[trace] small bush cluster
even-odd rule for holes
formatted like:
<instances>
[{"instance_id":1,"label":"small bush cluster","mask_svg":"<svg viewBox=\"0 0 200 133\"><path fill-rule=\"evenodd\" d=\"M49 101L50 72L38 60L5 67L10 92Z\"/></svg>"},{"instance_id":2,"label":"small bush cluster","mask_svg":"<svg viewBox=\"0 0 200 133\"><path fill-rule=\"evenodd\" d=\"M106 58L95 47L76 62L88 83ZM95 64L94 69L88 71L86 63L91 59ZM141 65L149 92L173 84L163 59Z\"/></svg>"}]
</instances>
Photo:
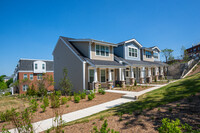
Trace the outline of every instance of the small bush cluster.
<instances>
[{"instance_id":1,"label":"small bush cluster","mask_svg":"<svg viewBox=\"0 0 200 133\"><path fill-rule=\"evenodd\" d=\"M78 95L74 96L74 101L75 103L79 103L80 101L80 97L81 96Z\"/></svg>"},{"instance_id":2,"label":"small bush cluster","mask_svg":"<svg viewBox=\"0 0 200 133\"><path fill-rule=\"evenodd\" d=\"M0 118L1 122L3 122L10 121L12 114L17 110L13 108L11 110L7 110L4 112L0 112Z\"/></svg>"},{"instance_id":3,"label":"small bush cluster","mask_svg":"<svg viewBox=\"0 0 200 133\"><path fill-rule=\"evenodd\" d=\"M106 93L104 89L100 88L98 91L98 93L102 94L103 95Z\"/></svg>"},{"instance_id":4,"label":"small bush cluster","mask_svg":"<svg viewBox=\"0 0 200 133\"><path fill-rule=\"evenodd\" d=\"M53 91L55 92L51 93L50 98L51 102L51 106L52 108L56 108L60 107L60 100L61 92L59 91Z\"/></svg>"},{"instance_id":5,"label":"small bush cluster","mask_svg":"<svg viewBox=\"0 0 200 133\"><path fill-rule=\"evenodd\" d=\"M85 99L86 98L86 94L87 93L84 92L80 93L80 95L81 99Z\"/></svg>"},{"instance_id":6,"label":"small bush cluster","mask_svg":"<svg viewBox=\"0 0 200 133\"><path fill-rule=\"evenodd\" d=\"M89 101L94 99L95 97L95 92L94 91L90 91L90 94L88 94L88 99Z\"/></svg>"},{"instance_id":7,"label":"small bush cluster","mask_svg":"<svg viewBox=\"0 0 200 133\"><path fill-rule=\"evenodd\" d=\"M8 96L12 94L10 92L6 92L4 95L4 96Z\"/></svg>"},{"instance_id":8,"label":"small bush cluster","mask_svg":"<svg viewBox=\"0 0 200 133\"><path fill-rule=\"evenodd\" d=\"M42 109L44 113L46 111L46 107L50 106L49 105L49 101L48 97L44 97L43 100L43 104L40 106Z\"/></svg>"},{"instance_id":9,"label":"small bush cluster","mask_svg":"<svg viewBox=\"0 0 200 133\"><path fill-rule=\"evenodd\" d=\"M65 97L62 97L61 100L61 105L63 105L67 103L68 101L69 100Z\"/></svg>"},{"instance_id":10,"label":"small bush cluster","mask_svg":"<svg viewBox=\"0 0 200 133\"><path fill-rule=\"evenodd\" d=\"M96 133L109 133L111 130L111 133L120 133L118 131L114 131L114 129L112 129L108 128L108 125L107 120L105 120L100 129L99 131L96 126L93 127L93 131Z\"/></svg>"},{"instance_id":11,"label":"small bush cluster","mask_svg":"<svg viewBox=\"0 0 200 133\"><path fill-rule=\"evenodd\" d=\"M33 112L36 112L38 108L38 104L39 105L35 99L32 99L30 103L31 104L30 107Z\"/></svg>"}]
</instances>

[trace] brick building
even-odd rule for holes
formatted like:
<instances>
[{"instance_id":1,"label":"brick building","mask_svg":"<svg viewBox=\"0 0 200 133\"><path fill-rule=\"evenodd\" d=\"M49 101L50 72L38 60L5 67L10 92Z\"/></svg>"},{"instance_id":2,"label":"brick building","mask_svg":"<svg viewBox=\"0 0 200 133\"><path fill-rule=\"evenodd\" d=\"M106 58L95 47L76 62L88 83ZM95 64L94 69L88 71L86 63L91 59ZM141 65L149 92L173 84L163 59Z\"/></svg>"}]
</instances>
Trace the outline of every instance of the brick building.
<instances>
[{"instance_id":1,"label":"brick building","mask_svg":"<svg viewBox=\"0 0 200 133\"><path fill-rule=\"evenodd\" d=\"M46 60L28 59L20 59L15 69L14 74L13 82L17 81L17 79L20 83L19 86L14 88L14 92L17 93L21 94L25 94L29 86L30 86L33 84L36 89L37 89L37 85L38 81L42 79L43 77L48 75L50 77L51 75L53 79L54 78L53 63L53 61L51 60ZM47 87L48 91L52 91L54 88L54 86L52 85Z\"/></svg>"},{"instance_id":2,"label":"brick building","mask_svg":"<svg viewBox=\"0 0 200 133\"><path fill-rule=\"evenodd\" d=\"M200 43L198 44L193 46L187 49L186 49L190 57L193 57L200 56Z\"/></svg>"}]
</instances>

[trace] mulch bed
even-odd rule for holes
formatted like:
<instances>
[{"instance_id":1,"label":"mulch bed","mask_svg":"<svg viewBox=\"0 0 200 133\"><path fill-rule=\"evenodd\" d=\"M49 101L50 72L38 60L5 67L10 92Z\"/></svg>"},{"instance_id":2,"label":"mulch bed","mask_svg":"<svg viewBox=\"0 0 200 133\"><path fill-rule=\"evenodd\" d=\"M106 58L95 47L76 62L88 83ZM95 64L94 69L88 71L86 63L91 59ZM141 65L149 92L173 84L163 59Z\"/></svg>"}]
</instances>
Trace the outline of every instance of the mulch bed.
<instances>
[{"instance_id":1,"label":"mulch bed","mask_svg":"<svg viewBox=\"0 0 200 133\"><path fill-rule=\"evenodd\" d=\"M122 94L112 93L108 93L108 92L104 95L100 95L102 94L97 93L95 98L89 102L86 96L86 99L81 99L79 103L75 103L73 102L73 98L72 96L72 101L68 101L67 104L63 105L61 105L60 109L62 113L63 114L64 114L75 111L89 107L103 103L114 100L120 98L121 98ZM41 103L39 102L38 110L34 115L32 122L36 122L42 120L50 118L55 117L54 112L53 114L53 109L49 107L47 107L46 112L42 112L42 109L40 107ZM15 127L7 122L0 122L0 131L1 131L4 124L9 124L5 127L9 129ZM66 105L69 105L69 107L66 107Z\"/></svg>"},{"instance_id":2,"label":"mulch bed","mask_svg":"<svg viewBox=\"0 0 200 133\"><path fill-rule=\"evenodd\" d=\"M155 108L151 110L145 110L140 114L133 112L133 114L124 114L122 117L122 121L119 121L119 116L111 116L106 118L108 123L108 127L115 130L115 131L119 131L121 133L144 133L142 132L149 133L158 133L157 128L162 125L161 124L161 120L164 118L169 118L175 120L177 117L181 122L182 124L186 123L193 127L193 131L194 130L200 129L200 94L195 95L197 96L192 96L192 97L181 100ZM98 130L103 123L103 120L97 119L88 122L76 124L64 127L64 129L65 133L88 133L92 131L94 125L98 127ZM171 112L169 108L173 108Z\"/></svg>"},{"instance_id":3,"label":"mulch bed","mask_svg":"<svg viewBox=\"0 0 200 133\"><path fill-rule=\"evenodd\" d=\"M129 86L125 88L115 88L112 90L117 90L126 91L130 91L137 92L145 90L153 87L154 86L142 86L138 85L136 86Z\"/></svg>"}]
</instances>

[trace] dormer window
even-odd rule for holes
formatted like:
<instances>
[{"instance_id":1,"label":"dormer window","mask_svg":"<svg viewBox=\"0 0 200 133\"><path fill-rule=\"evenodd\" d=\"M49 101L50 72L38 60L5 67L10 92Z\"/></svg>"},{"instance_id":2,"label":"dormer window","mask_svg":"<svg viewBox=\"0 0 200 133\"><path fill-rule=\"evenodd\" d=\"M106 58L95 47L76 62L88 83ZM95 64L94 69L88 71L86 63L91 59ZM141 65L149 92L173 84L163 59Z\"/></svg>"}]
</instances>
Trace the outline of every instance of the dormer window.
<instances>
[{"instance_id":1,"label":"dormer window","mask_svg":"<svg viewBox=\"0 0 200 133\"><path fill-rule=\"evenodd\" d=\"M137 57L138 53L137 55L137 50L138 49L134 48L129 47L129 56L132 57Z\"/></svg>"},{"instance_id":2,"label":"dormer window","mask_svg":"<svg viewBox=\"0 0 200 133\"><path fill-rule=\"evenodd\" d=\"M45 67L45 64L42 64L42 68L44 71Z\"/></svg>"},{"instance_id":3,"label":"dormer window","mask_svg":"<svg viewBox=\"0 0 200 133\"><path fill-rule=\"evenodd\" d=\"M149 51L145 51L146 58L152 58L152 53Z\"/></svg>"},{"instance_id":4,"label":"dormer window","mask_svg":"<svg viewBox=\"0 0 200 133\"><path fill-rule=\"evenodd\" d=\"M108 46L96 45L96 55L103 56L109 56L109 47Z\"/></svg>"},{"instance_id":5,"label":"dormer window","mask_svg":"<svg viewBox=\"0 0 200 133\"><path fill-rule=\"evenodd\" d=\"M38 69L38 67L36 63L35 65L35 69Z\"/></svg>"},{"instance_id":6,"label":"dormer window","mask_svg":"<svg viewBox=\"0 0 200 133\"><path fill-rule=\"evenodd\" d=\"M158 59L158 53L155 53L153 54L154 58Z\"/></svg>"}]
</instances>

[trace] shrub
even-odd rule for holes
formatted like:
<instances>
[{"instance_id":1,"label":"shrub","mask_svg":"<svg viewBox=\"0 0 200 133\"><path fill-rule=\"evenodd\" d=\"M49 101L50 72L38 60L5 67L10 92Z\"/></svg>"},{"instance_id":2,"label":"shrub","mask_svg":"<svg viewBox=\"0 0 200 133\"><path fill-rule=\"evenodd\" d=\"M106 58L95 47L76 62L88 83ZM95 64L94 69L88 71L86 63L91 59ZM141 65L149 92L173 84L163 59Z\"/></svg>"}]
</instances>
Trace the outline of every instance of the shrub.
<instances>
[{"instance_id":1,"label":"shrub","mask_svg":"<svg viewBox=\"0 0 200 133\"><path fill-rule=\"evenodd\" d=\"M34 86L33 83L31 87L28 87L26 94L26 95L30 96L34 96L37 95L37 91L36 91Z\"/></svg>"},{"instance_id":2,"label":"shrub","mask_svg":"<svg viewBox=\"0 0 200 133\"><path fill-rule=\"evenodd\" d=\"M81 99L85 99L86 97L86 93L84 92L80 94L81 98Z\"/></svg>"},{"instance_id":3,"label":"shrub","mask_svg":"<svg viewBox=\"0 0 200 133\"><path fill-rule=\"evenodd\" d=\"M62 97L61 99L61 103L62 105L67 103L68 99L66 97Z\"/></svg>"},{"instance_id":4,"label":"shrub","mask_svg":"<svg viewBox=\"0 0 200 133\"><path fill-rule=\"evenodd\" d=\"M96 133L109 133L111 131L111 133L120 133L118 131L114 131L112 128L110 131L110 128L108 128L108 124L106 119L104 122L105 123L103 123L101 128L100 129L99 131L96 126L93 127L93 131Z\"/></svg>"},{"instance_id":5,"label":"shrub","mask_svg":"<svg viewBox=\"0 0 200 133\"><path fill-rule=\"evenodd\" d=\"M3 122L10 121L12 114L17 110L13 108L11 110L7 110L4 112L0 112L0 120Z\"/></svg>"},{"instance_id":6,"label":"shrub","mask_svg":"<svg viewBox=\"0 0 200 133\"><path fill-rule=\"evenodd\" d=\"M43 100L43 104L40 106L43 110L44 113L46 111L46 107L50 106L49 105L49 101L48 97L44 97Z\"/></svg>"},{"instance_id":7,"label":"shrub","mask_svg":"<svg viewBox=\"0 0 200 133\"><path fill-rule=\"evenodd\" d=\"M95 98L95 91L90 91L90 95L94 98Z\"/></svg>"},{"instance_id":8,"label":"shrub","mask_svg":"<svg viewBox=\"0 0 200 133\"><path fill-rule=\"evenodd\" d=\"M6 96L11 95L11 93L9 92L7 92L3 95Z\"/></svg>"},{"instance_id":9,"label":"shrub","mask_svg":"<svg viewBox=\"0 0 200 133\"><path fill-rule=\"evenodd\" d=\"M157 78L155 77L154 81L157 82Z\"/></svg>"},{"instance_id":10,"label":"shrub","mask_svg":"<svg viewBox=\"0 0 200 133\"><path fill-rule=\"evenodd\" d=\"M103 95L106 93L105 90L100 88L98 91L98 93L102 94Z\"/></svg>"},{"instance_id":11,"label":"shrub","mask_svg":"<svg viewBox=\"0 0 200 133\"><path fill-rule=\"evenodd\" d=\"M75 103L79 103L80 100L80 96L74 96L74 101Z\"/></svg>"},{"instance_id":12,"label":"shrub","mask_svg":"<svg viewBox=\"0 0 200 133\"><path fill-rule=\"evenodd\" d=\"M104 116L102 115L100 115L100 120L104 120Z\"/></svg>"},{"instance_id":13,"label":"shrub","mask_svg":"<svg viewBox=\"0 0 200 133\"><path fill-rule=\"evenodd\" d=\"M89 101L93 99L93 96L90 94L88 94L88 99Z\"/></svg>"},{"instance_id":14,"label":"shrub","mask_svg":"<svg viewBox=\"0 0 200 133\"><path fill-rule=\"evenodd\" d=\"M134 86L137 86L137 83L135 79Z\"/></svg>"},{"instance_id":15,"label":"shrub","mask_svg":"<svg viewBox=\"0 0 200 133\"><path fill-rule=\"evenodd\" d=\"M37 102L35 99L32 99L31 102L31 106L30 106L33 112L36 112L39 104Z\"/></svg>"},{"instance_id":16,"label":"shrub","mask_svg":"<svg viewBox=\"0 0 200 133\"><path fill-rule=\"evenodd\" d=\"M116 84L116 87L120 87L120 85L118 84Z\"/></svg>"},{"instance_id":17,"label":"shrub","mask_svg":"<svg viewBox=\"0 0 200 133\"><path fill-rule=\"evenodd\" d=\"M51 102L51 106L52 108L56 108L60 107L60 99L59 95L56 94L59 94L54 91L50 96Z\"/></svg>"},{"instance_id":18,"label":"shrub","mask_svg":"<svg viewBox=\"0 0 200 133\"><path fill-rule=\"evenodd\" d=\"M162 123L161 127L158 128L159 133L181 133L180 120L178 119L176 119L176 121L168 119L169 118L164 118L162 119Z\"/></svg>"}]
</instances>

